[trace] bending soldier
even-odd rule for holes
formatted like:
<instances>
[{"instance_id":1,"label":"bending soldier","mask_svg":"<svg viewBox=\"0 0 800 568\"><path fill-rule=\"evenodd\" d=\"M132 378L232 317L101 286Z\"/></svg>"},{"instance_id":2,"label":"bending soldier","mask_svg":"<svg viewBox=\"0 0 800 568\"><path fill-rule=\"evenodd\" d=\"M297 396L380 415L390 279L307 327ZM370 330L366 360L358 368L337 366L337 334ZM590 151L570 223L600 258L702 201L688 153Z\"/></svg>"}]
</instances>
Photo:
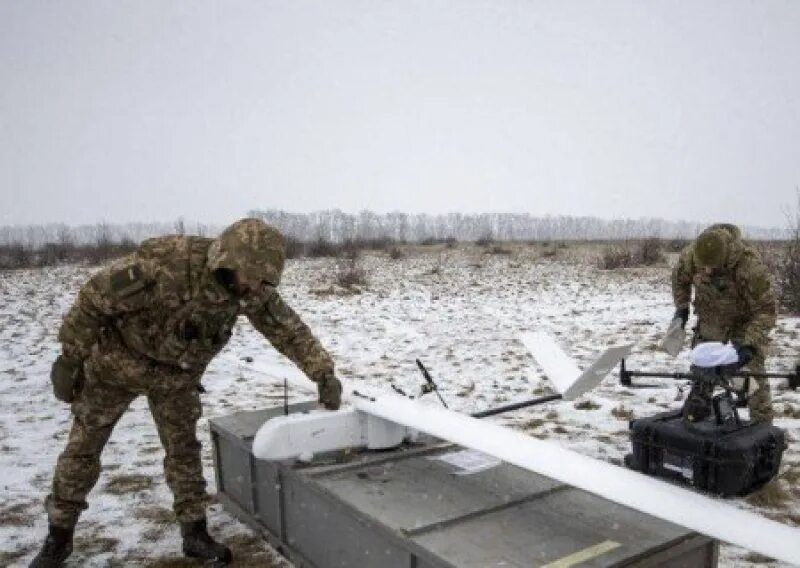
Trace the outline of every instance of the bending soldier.
<instances>
[{"instance_id":1,"label":"bending soldier","mask_svg":"<svg viewBox=\"0 0 800 568\"><path fill-rule=\"evenodd\" d=\"M698 318L692 345L707 341L732 342L736 347L739 359L738 366L754 373L764 373L770 331L776 324L776 302L769 276L756 251L742 242L740 230L732 224L715 224L703 231L696 240L683 250L672 275L672 292L676 308L675 317L680 318L684 327L688 319L692 288L694 288L694 308ZM751 421L772 422L773 415L768 378L756 378L757 387L748 398Z\"/></svg>"},{"instance_id":2,"label":"bending soldier","mask_svg":"<svg viewBox=\"0 0 800 568\"><path fill-rule=\"evenodd\" d=\"M341 390L332 359L295 312L285 304L277 290L285 259L285 240L277 230L257 219L243 219L230 226L215 239L192 236L169 236L146 240L134 253L115 262L94 276L82 287L59 332L62 352L53 365L51 376L56 396L72 404L73 424L65 450L58 459L51 492L46 501L50 532L32 567L60 566L71 553L74 528L100 473L100 454L118 420L136 396L146 396L165 452L164 465L166 480L174 496L174 511L181 528L185 555L229 563L231 550L213 540L207 533L205 511L207 501L196 424L201 414L200 379L209 362L226 345L237 317L244 314L264 337L318 385L319 401L331 410L339 407Z\"/></svg>"}]
</instances>

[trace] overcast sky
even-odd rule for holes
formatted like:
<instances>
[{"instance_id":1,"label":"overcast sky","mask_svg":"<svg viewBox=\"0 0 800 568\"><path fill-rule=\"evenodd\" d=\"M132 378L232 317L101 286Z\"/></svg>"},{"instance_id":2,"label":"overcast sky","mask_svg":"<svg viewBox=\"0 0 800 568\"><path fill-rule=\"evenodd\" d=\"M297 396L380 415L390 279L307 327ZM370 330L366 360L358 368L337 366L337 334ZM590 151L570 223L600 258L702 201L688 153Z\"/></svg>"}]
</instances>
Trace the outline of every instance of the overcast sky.
<instances>
[{"instance_id":1,"label":"overcast sky","mask_svg":"<svg viewBox=\"0 0 800 568\"><path fill-rule=\"evenodd\" d=\"M800 3L796 1L651 1L381 0L267 1L0 1L0 224L166 221L178 218L225 223L254 208L277 208L298 212L327 209L423 212L506 212L729 221L758 225L782 225L800 186Z\"/></svg>"}]
</instances>

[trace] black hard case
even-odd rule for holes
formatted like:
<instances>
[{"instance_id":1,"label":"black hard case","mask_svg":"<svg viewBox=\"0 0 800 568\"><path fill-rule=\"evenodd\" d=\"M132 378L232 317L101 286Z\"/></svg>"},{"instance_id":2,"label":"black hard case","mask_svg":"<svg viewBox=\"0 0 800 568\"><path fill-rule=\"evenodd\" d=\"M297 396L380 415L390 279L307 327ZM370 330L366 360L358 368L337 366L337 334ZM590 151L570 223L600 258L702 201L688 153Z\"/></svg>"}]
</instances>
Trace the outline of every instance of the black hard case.
<instances>
[{"instance_id":1,"label":"black hard case","mask_svg":"<svg viewBox=\"0 0 800 568\"><path fill-rule=\"evenodd\" d=\"M633 451L626 459L627 466L651 475L678 480L713 494L724 496L744 495L750 493L770 480L777 474L786 444L783 430L768 424L745 424L737 426L719 426L711 419L703 422L689 423L678 410L632 421L630 425L630 433Z\"/></svg>"}]
</instances>

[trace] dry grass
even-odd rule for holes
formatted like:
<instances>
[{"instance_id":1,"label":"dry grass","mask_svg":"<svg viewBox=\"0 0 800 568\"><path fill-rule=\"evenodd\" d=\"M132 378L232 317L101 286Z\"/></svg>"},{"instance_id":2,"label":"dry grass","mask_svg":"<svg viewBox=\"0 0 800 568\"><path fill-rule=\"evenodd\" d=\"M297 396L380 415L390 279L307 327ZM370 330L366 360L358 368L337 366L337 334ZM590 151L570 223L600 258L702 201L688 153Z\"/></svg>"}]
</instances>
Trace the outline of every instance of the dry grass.
<instances>
[{"instance_id":1,"label":"dry grass","mask_svg":"<svg viewBox=\"0 0 800 568\"><path fill-rule=\"evenodd\" d=\"M778 478L784 480L792 487L798 487L800 490L800 464L793 464L788 466L786 470L778 475Z\"/></svg>"},{"instance_id":2,"label":"dry grass","mask_svg":"<svg viewBox=\"0 0 800 568\"><path fill-rule=\"evenodd\" d=\"M791 404L787 403L783 407L783 416L797 419L800 418L800 407L796 407Z\"/></svg>"},{"instance_id":3,"label":"dry grass","mask_svg":"<svg viewBox=\"0 0 800 568\"><path fill-rule=\"evenodd\" d=\"M158 506L149 506L151 507L141 508L135 511L135 517L141 519L154 523L161 524L169 524L176 521L173 511L167 508Z\"/></svg>"},{"instance_id":4,"label":"dry grass","mask_svg":"<svg viewBox=\"0 0 800 568\"><path fill-rule=\"evenodd\" d=\"M747 561L756 564L769 564L773 562L771 559L763 555L753 552L748 552L744 558Z\"/></svg>"},{"instance_id":5,"label":"dry grass","mask_svg":"<svg viewBox=\"0 0 800 568\"><path fill-rule=\"evenodd\" d=\"M144 529L141 535L141 540L145 542L152 543L156 543L162 540L164 536L166 527L165 525L156 526Z\"/></svg>"},{"instance_id":6,"label":"dry grass","mask_svg":"<svg viewBox=\"0 0 800 568\"><path fill-rule=\"evenodd\" d=\"M0 526L7 527L18 527L33 526L36 518L40 512L36 510L42 505L31 502L29 503L20 503L12 505L0 505ZM32 511L36 511L35 515Z\"/></svg>"},{"instance_id":7,"label":"dry grass","mask_svg":"<svg viewBox=\"0 0 800 568\"><path fill-rule=\"evenodd\" d=\"M105 553L114 552L121 542L118 539L101 535L98 529L89 534L81 534L76 531L76 535L74 539L74 549L82 555L90 558Z\"/></svg>"},{"instance_id":8,"label":"dry grass","mask_svg":"<svg viewBox=\"0 0 800 568\"><path fill-rule=\"evenodd\" d=\"M455 394L457 395L455 396L463 398L470 396L475 390L476 386L474 382L471 381Z\"/></svg>"},{"instance_id":9,"label":"dry grass","mask_svg":"<svg viewBox=\"0 0 800 568\"><path fill-rule=\"evenodd\" d=\"M340 288L357 293L367 286L368 282L366 271L360 267L358 257L354 257L345 261L337 263L335 270L335 282Z\"/></svg>"},{"instance_id":10,"label":"dry grass","mask_svg":"<svg viewBox=\"0 0 800 568\"><path fill-rule=\"evenodd\" d=\"M393 260L401 260L406 258L407 254L401 249L397 246L394 246L389 249L388 254L389 258Z\"/></svg>"},{"instance_id":11,"label":"dry grass","mask_svg":"<svg viewBox=\"0 0 800 568\"><path fill-rule=\"evenodd\" d=\"M601 408L601 406L590 399L585 399L577 402L573 405L575 409L582 410L595 410Z\"/></svg>"},{"instance_id":12,"label":"dry grass","mask_svg":"<svg viewBox=\"0 0 800 568\"><path fill-rule=\"evenodd\" d=\"M538 418L533 418L524 422L520 425L522 430L527 432L538 429L545 424L545 420Z\"/></svg>"},{"instance_id":13,"label":"dry grass","mask_svg":"<svg viewBox=\"0 0 800 568\"><path fill-rule=\"evenodd\" d=\"M634 266L634 257L632 252L628 246L624 245L609 245L598 260L598 268L605 270L612 270Z\"/></svg>"},{"instance_id":14,"label":"dry grass","mask_svg":"<svg viewBox=\"0 0 800 568\"><path fill-rule=\"evenodd\" d=\"M444 268L447 257L444 252L440 252L437 256L437 260L435 265L430 268L425 274L428 275L440 275L444 272Z\"/></svg>"},{"instance_id":15,"label":"dry grass","mask_svg":"<svg viewBox=\"0 0 800 568\"><path fill-rule=\"evenodd\" d=\"M624 404L620 403L619 405L615 407L611 410L611 414L618 419L628 421L633 420L635 417L634 409L626 408Z\"/></svg>"},{"instance_id":16,"label":"dry grass","mask_svg":"<svg viewBox=\"0 0 800 568\"><path fill-rule=\"evenodd\" d=\"M226 544L231 547L236 560L231 566L246 568L254 568L258 567L267 568L287 567L287 563L283 559L274 557L274 554L265 549L264 541L257 535L253 533L240 534L227 540Z\"/></svg>"},{"instance_id":17,"label":"dry grass","mask_svg":"<svg viewBox=\"0 0 800 568\"><path fill-rule=\"evenodd\" d=\"M29 548L21 548L11 551L0 551L0 566L12 566L16 564L14 563L33 550Z\"/></svg>"},{"instance_id":18,"label":"dry grass","mask_svg":"<svg viewBox=\"0 0 800 568\"><path fill-rule=\"evenodd\" d=\"M746 497L746 501L752 505L759 507L776 508L785 505L792 500L792 495L784 486L780 480L776 479L767 484L759 490Z\"/></svg>"},{"instance_id":19,"label":"dry grass","mask_svg":"<svg viewBox=\"0 0 800 568\"><path fill-rule=\"evenodd\" d=\"M664 246L663 242L657 238L648 238L637 241L624 241L607 246L596 263L599 268L605 270L611 270L641 266L651 266L664 263L666 258L663 252Z\"/></svg>"},{"instance_id":20,"label":"dry grass","mask_svg":"<svg viewBox=\"0 0 800 568\"><path fill-rule=\"evenodd\" d=\"M106 492L117 495L127 493L149 490L155 483L154 479L150 476L138 474L131 474L129 475L118 475L113 477L105 484L104 489Z\"/></svg>"},{"instance_id":21,"label":"dry grass","mask_svg":"<svg viewBox=\"0 0 800 568\"><path fill-rule=\"evenodd\" d=\"M759 251L765 265L773 277L779 304L791 314L800 314L800 226L793 229L793 236L791 240L778 247L761 246Z\"/></svg>"},{"instance_id":22,"label":"dry grass","mask_svg":"<svg viewBox=\"0 0 800 568\"><path fill-rule=\"evenodd\" d=\"M606 444L612 445L615 443L615 439L610 436L606 434L602 434L595 436L595 438L594 439L601 443Z\"/></svg>"},{"instance_id":23,"label":"dry grass","mask_svg":"<svg viewBox=\"0 0 800 568\"><path fill-rule=\"evenodd\" d=\"M493 245L487 250L487 254L496 255L511 255L513 254L511 249L498 245Z\"/></svg>"},{"instance_id":24,"label":"dry grass","mask_svg":"<svg viewBox=\"0 0 800 568\"><path fill-rule=\"evenodd\" d=\"M144 559L140 557L132 557L125 559L130 562L133 561L138 565L145 566L149 568L195 568L202 565L201 563L196 561L185 558L163 558L148 562Z\"/></svg>"}]
</instances>

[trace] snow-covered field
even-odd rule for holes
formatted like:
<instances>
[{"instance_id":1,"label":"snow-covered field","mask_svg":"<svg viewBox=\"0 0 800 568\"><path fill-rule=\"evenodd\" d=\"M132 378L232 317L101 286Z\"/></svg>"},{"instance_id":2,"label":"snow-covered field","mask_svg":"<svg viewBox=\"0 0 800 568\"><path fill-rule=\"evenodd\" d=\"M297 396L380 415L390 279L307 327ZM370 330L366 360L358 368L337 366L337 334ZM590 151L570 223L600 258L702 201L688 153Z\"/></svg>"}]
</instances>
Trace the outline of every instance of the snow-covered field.
<instances>
[{"instance_id":1,"label":"snow-covered field","mask_svg":"<svg viewBox=\"0 0 800 568\"><path fill-rule=\"evenodd\" d=\"M367 254L360 262L370 282L361 293L351 294L333 285L337 262L329 259L289 261L281 290L333 354L342 377L386 389L389 382L415 394L422 382L414 358L425 361L450 405L466 413L551 391L518 337L521 331L548 330L583 365L609 343L638 342L629 367L637 369L685 370L685 352L677 363L655 348L672 314L668 266L614 271L597 270L586 247L559 248L554 256L542 257L540 248L515 246L509 254L489 254L482 248L409 249L407 258L394 260L382 253ZM0 273L0 566L27 566L47 531L42 499L47 494L55 461L64 444L70 422L69 408L52 397L47 373L59 348L54 336L80 284L95 270L84 266ZM163 454L144 399L138 399L120 421L103 455L103 473L78 528L71 566L192 566L181 558L178 530L171 518L171 496L164 482L161 463ZM629 390L618 385L616 374L580 400L527 409L495 419L535 436L555 440L580 453L618 464L628 449L627 420L679 406L675 382L652 380L661 388ZM274 380L294 369L242 319L229 345L211 365L205 378L204 418L201 424L206 478L214 491L207 418L277 404L281 391ZM748 500L731 500L736 505L790 524L800 524L800 450L800 396L775 383L773 392L779 425L787 430L790 445L778 480ZM289 566L216 504L210 511L211 530L232 545L238 566ZM798 353L800 320L782 316L774 333L769 369L789 369ZM722 547L721 566L766 565L766 561L738 548ZM256 367L273 369L273 385Z\"/></svg>"}]
</instances>

